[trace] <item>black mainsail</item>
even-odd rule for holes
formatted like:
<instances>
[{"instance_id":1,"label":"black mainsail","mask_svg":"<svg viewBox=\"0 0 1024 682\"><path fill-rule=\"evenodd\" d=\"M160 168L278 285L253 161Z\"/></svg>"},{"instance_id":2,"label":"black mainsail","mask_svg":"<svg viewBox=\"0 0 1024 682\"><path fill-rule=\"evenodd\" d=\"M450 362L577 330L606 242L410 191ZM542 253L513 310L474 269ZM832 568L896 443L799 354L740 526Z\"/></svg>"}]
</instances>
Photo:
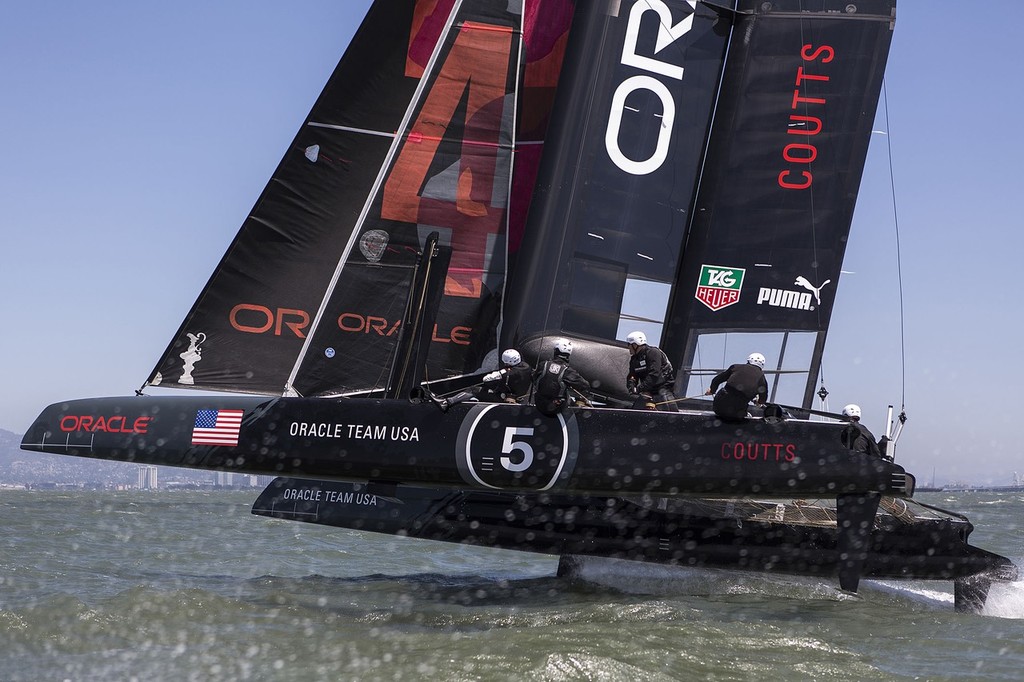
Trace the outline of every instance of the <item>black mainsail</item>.
<instances>
[{"instance_id":1,"label":"black mainsail","mask_svg":"<svg viewBox=\"0 0 1024 682\"><path fill-rule=\"evenodd\" d=\"M337 265L359 222L360 214L419 82L406 74L417 56L425 65L431 51L409 49L431 16L415 17L416 2L374 4L253 209L147 382L155 385L278 395L282 394ZM365 77L372 64L375 78Z\"/></svg>"},{"instance_id":2,"label":"black mainsail","mask_svg":"<svg viewBox=\"0 0 1024 682\"><path fill-rule=\"evenodd\" d=\"M894 0L849 3L832 0L737 0L731 7L695 0L381 0L373 6L260 198L146 383L257 396L99 398L58 403L47 407L24 436L23 449L132 462L278 475L254 506L254 513L367 530L543 552L835 575L851 591L863 574L955 580L958 608L979 608L992 580L1014 580L1014 564L966 544L971 524L955 514L919 515L908 507L915 479L899 465L843 446L840 422L772 418L726 423L704 410L658 413L613 408L624 387L622 335L641 325L676 359L684 383L708 370L715 340L727 333L779 335L777 377L788 376L794 347L809 348L795 384L807 405L820 358L892 29ZM579 340L575 357L608 403L543 417L532 405L464 402L439 411L419 378L472 382L500 346L522 343L523 351L543 352L539 339L552 332ZM790 503L795 496L826 499L830 504Z\"/></svg>"}]
</instances>

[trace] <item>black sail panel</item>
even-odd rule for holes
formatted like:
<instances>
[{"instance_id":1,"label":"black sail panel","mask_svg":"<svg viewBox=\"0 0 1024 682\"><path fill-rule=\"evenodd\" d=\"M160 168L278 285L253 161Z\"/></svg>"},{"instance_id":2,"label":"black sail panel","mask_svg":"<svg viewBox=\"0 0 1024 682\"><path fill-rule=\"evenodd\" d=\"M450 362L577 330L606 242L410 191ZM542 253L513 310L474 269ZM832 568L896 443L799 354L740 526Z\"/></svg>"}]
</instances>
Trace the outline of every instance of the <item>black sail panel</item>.
<instances>
[{"instance_id":1,"label":"black sail panel","mask_svg":"<svg viewBox=\"0 0 1024 682\"><path fill-rule=\"evenodd\" d=\"M687 368L696 364L697 337L708 332L797 331L816 335L817 358L827 330L876 109L894 20L895 0L850 3L827 0L764 2L745 0L741 3L709 143L709 150L663 346ZM809 384L816 380L816 358L809 370ZM724 363L741 361L750 347Z\"/></svg>"},{"instance_id":2,"label":"black sail panel","mask_svg":"<svg viewBox=\"0 0 1024 682\"><path fill-rule=\"evenodd\" d=\"M663 320L677 271L727 42L729 21L707 5L679 0L579 3L576 11L524 240L517 256L502 325L503 342L512 344L531 334L548 329L612 340L630 320L629 301L649 285L654 294L643 297L658 310L652 314Z\"/></svg>"},{"instance_id":3,"label":"black sail panel","mask_svg":"<svg viewBox=\"0 0 1024 682\"><path fill-rule=\"evenodd\" d=\"M434 330L434 344L427 361L427 376L459 373L480 363L482 349L492 346L504 281L516 98L521 66L522 16L517 4L484 0L465 0L457 6L450 25L446 27L382 175L370 196L368 213L364 217L293 380L293 388L304 396L381 388L382 368L391 364L404 300L382 290L375 272L389 281L410 281L425 237L435 230L452 253L444 295ZM362 327L350 322L362 319Z\"/></svg>"},{"instance_id":4,"label":"black sail panel","mask_svg":"<svg viewBox=\"0 0 1024 682\"><path fill-rule=\"evenodd\" d=\"M454 0L389 0L373 4L320 97L222 260L147 382L154 385L275 394L281 393L370 190L418 83L419 74L437 38L436 15L448 13Z\"/></svg>"}]
</instances>

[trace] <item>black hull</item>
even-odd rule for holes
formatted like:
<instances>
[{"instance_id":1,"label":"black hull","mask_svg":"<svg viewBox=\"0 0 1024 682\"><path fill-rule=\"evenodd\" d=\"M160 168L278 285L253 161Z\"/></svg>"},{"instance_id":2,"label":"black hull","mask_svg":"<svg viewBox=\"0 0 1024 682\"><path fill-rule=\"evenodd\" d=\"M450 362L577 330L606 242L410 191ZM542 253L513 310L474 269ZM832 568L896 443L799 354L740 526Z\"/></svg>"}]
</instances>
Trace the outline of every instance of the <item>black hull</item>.
<instances>
[{"instance_id":1,"label":"black hull","mask_svg":"<svg viewBox=\"0 0 1024 682\"><path fill-rule=\"evenodd\" d=\"M372 488L355 484L278 478L267 488L253 505L253 514L332 526L425 539L564 556L604 557L691 567L708 567L830 577L841 576L844 567L834 509L817 505L761 503L737 500L639 498L493 493L398 486L389 498L374 494ZM867 542L861 577L957 581L958 593L969 584L1014 580L1018 577L1017 567L1006 558L968 545L971 523L961 517L892 499L883 503ZM956 604L962 610L976 610L985 602L982 594L978 605Z\"/></svg>"},{"instance_id":2,"label":"black hull","mask_svg":"<svg viewBox=\"0 0 1024 682\"><path fill-rule=\"evenodd\" d=\"M201 469L321 479L498 491L578 493L613 495L648 493L664 496L708 495L819 496L872 492L906 498L913 494L914 478L900 466L844 448L839 439L842 424L796 420L772 423L757 418L738 423L722 422L709 413L687 412L677 414L617 409L573 409L555 418L544 417L532 406L462 403L444 413L430 402L356 399L226 397L144 397L73 400L49 406L26 432L22 449L85 457ZM234 410L237 425L222 444L197 444L199 414Z\"/></svg>"}]
</instances>

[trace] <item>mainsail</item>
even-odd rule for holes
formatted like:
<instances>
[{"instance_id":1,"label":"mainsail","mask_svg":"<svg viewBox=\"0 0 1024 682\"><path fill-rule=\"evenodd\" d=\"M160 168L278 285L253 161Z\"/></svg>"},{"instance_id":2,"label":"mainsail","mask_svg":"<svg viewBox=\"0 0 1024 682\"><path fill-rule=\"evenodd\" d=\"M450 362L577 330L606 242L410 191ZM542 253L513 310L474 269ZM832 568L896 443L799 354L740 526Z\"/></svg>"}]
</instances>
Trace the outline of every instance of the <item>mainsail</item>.
<instances>
[{"instance_id":1,"label":"mainsail","mask_svg":"<svg viewBox=\"0 0 1024 682\"><path fill-rule=\"evenodd\" d=\"M527 203L530 191L511 182L517 126L534 148L541 142L573 4L567 0L521 3L498 3L481 0L399 0L375 3L238 235L150 377L148 384L270 394L294 392L310 395L381 389L393 357L412 274L427 235L436 230L453 255L426 365L427 376L454 374L478 367L495 340L504 281L511 195ZM539 152L530 149L516 170L527 183ZM523 57L524 24L530 39Z\"/></svg>"}]
</instances>

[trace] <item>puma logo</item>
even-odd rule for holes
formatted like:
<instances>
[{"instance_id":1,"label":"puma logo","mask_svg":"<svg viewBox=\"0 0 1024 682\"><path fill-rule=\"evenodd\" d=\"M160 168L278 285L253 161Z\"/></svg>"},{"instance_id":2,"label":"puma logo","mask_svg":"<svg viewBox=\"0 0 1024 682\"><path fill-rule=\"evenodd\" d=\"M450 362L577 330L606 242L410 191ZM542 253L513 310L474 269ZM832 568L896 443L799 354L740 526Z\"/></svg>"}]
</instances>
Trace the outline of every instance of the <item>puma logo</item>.
<instances>
[{"instance_id":1,"label":"puma logo","mask_svg":"<svg viewBox=\"0 0 1024 682\"><path fill-rule=\"evenodd\" d=\"M826 280L818 287L814 287L804 276L798 276L793 285L799 286L811 292L814 296L816 303L820 306L820 291L832 280Z\"/></svg>"}]
</instances>

